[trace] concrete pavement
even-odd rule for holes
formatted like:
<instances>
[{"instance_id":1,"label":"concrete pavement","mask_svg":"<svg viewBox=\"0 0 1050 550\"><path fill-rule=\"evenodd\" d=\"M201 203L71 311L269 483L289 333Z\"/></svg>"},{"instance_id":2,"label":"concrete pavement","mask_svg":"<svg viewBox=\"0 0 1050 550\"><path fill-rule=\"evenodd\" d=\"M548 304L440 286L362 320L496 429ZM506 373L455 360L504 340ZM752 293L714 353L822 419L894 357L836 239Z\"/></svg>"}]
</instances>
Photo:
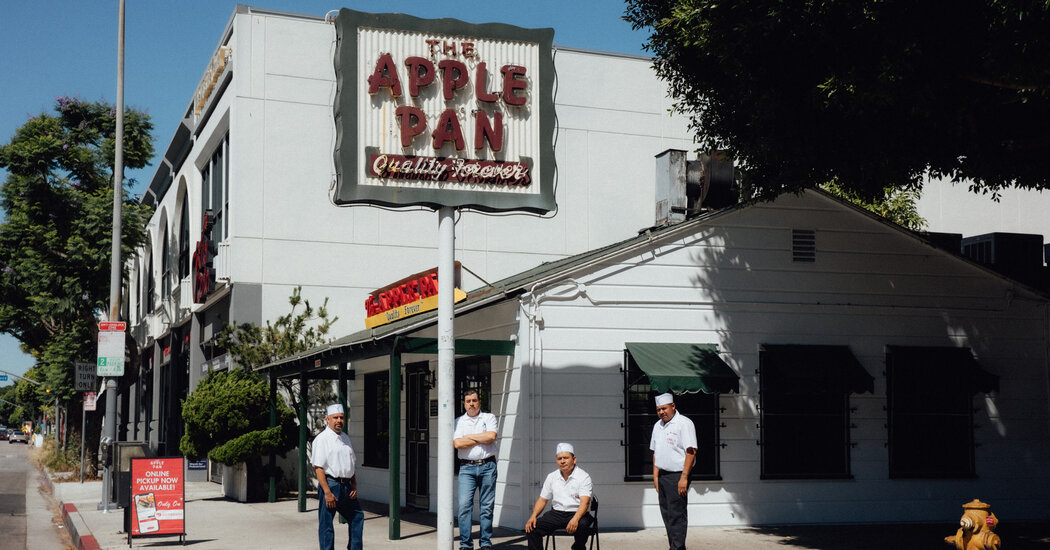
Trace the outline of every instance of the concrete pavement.
<instances>
[{"instance_id":1,"label":"concrete pavement","mask_svg":"<svg viewBox=\"0 0 1050 550\"><path fill-rule=\"evenodd\" d=\"M260 549L311 550L317 548L316 498L308 499L308 512L299 513L294 498L273 503L238 503L224 498L220 485L208 482L187 482L186 487L186 544L198 550L247 548ZM794 526L739 528L698 527L689 529L689 549L756 550L817 549L826 550L925 549L952 548L943 542L943 537L954 534L958 518L947 518L943 524L866 525L862 526ZM56 499L75 508L69 521L80 526L71 530L78 548L91 548L89 537L93 537L100 549L127 549L127 539L123 531L123 511L119 509L104 513L96 509L101 497L101 482L53 484ZM435 548L434 514L405 512L399 541L389 541L385 505L366 503L364 547L370 549L430 550ZM1002 518L999 530L1006 550L1037 549L1050 550L1050 521L1035 523L1011 523L1008 518ZM630 531L601 531L600 545L607 550L658 550L667 546L662 528ZM521 531L497 530L494 547L508 549L525 549L527 545ZM179 546L178 536L134 539L133 547ZM346 525L336 525L336 548L344 548L347 542ZM561 539L562 549L569 549L571 539Z\"/></svg>"}]
</instances>

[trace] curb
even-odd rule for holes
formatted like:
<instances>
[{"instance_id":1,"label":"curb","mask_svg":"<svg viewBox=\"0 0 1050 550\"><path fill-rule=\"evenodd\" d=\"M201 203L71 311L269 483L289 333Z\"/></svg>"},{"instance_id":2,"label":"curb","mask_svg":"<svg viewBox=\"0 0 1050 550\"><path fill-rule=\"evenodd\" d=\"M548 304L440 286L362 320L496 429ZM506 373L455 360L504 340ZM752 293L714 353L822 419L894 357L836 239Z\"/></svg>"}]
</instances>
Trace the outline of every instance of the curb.
<instances>
[{"instance_id":1,"label":"curb","mask_svg":"<svg viewBox=\"0 0 1050 550\"><path fill-rule=\"evenodd\" d=\"M100 550L100 545L91 533L81 515L74 504L70 503L62 503L60 506L62 513L63 521L76 549L79 550Z\"/></svg>"}]
</instances>

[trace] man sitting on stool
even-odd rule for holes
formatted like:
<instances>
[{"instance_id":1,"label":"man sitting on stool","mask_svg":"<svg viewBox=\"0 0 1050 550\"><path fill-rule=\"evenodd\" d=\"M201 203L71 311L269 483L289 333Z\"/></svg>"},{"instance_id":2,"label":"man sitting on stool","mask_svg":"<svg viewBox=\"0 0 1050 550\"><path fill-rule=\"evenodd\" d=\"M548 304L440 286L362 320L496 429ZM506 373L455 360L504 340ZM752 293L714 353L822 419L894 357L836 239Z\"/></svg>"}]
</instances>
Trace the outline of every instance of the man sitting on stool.
<instances>
[{"instance_id":1,"label":"man sitting on stool","mask_svg":"<svg viewBox=\"0 0 1050 550\"><path fill-rule=\"evenodd\" d=\"M589 474L576 466L576 458L573 446L568 443L559 443L556 448L556 462L559 470L551 472L546 478L531 515L525 525L529 550L541 550L543 546L543 537L559 529L565 529L568 533L576 535L572 546L572 550L585 550L587 538L590 533L592 518L587 512L592 494L592 482ZM548 501L552 501L552 509L540 516Z\"/></svg>"}]
</instances>

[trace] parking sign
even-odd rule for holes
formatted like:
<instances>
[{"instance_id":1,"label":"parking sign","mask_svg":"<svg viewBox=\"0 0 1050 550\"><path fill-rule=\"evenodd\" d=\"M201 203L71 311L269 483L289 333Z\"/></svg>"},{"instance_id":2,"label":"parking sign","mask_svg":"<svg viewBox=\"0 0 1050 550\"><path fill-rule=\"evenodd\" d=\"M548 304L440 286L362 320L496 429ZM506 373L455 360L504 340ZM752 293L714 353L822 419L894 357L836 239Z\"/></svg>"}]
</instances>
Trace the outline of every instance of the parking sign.
<instances>
[{"instance_id":1,"label":"parking sign","mask_svg":"<svg viewBox=\"0 0 1050 550\"><path fill-rule=\"evenodd\" d=\"M122 322L99 322L97 367L96 374L103 377L110 377L123 376L124 372L125 330L127 325Z\"/></svg>"}]
</instances>

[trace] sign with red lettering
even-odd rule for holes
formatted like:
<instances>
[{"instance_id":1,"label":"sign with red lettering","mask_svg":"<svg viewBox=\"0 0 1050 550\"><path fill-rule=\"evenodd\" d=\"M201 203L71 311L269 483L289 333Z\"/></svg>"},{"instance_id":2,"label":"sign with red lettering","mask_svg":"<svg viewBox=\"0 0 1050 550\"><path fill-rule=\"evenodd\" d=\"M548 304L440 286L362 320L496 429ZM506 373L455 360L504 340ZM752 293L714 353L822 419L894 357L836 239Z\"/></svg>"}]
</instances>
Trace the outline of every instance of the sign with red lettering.
<instances>
[{"instance_id":1,"label":"sign with red lettering","mask_svg":"<svg viewBox=\"0 0 1050 550\"><path fill-rule=\"evenodd\" d=\"M129 536L185 534L185 515L184 458L131 458L131 528Z\"/></svg>"},{"instance_id":2,"label":"sign with red lettering","mask_svg":"<svg viewBox=\"0 0 1050 550\"><path fill-rule=\"evenodd\" d=\"M409 276L392 284L372 292L365 302L366 316L365 322L366 328L372 328L431 310L437 309L438 289L437 268ZM454 303L466 299L466 294L458 288L454 288ZM460 263L455 261L455 286L458 286Z\"/></svg>"},{"instance_id":3,"label":"sign with red lettering","mask_svg":"<svg viewBox=\"0 0 1050 550\"><path fill-rule=\"evenodd\" d=\"M390 206L458 206L490 211L524 210L543 213L555 209L553 133L554 129L552 29L528 29L502 24L472 24L451 19L429 20L396 14L371 14L342 9L336 20L337 41L335 118L337 134L335 156L337 183L334 199L337 204L378 204Z\"/></svg>"},{"instance_id":4,"label":"sign with red lettering","mask_svg":"<svg viewBox=\"0 0 1050 550\"><path fill-rule=\"evenodd\" d=\"M204 303L209 295L215 288L215 270L213 266L213 262L216 251L216 247L211 238L211 233L215 218L210 210L205 212L202 221L202 228L200 238L197 244L192 257L193 273L193 303Z\"/></svg>"},{"instance_id":5,"label":"sign with red lettering","mask_svg":"<svg viewBox=\"0 0 1050 550\"><path fill-rule=\"evenodd\" d=\"M83 411L87 411L89 412L97 410L97 392L83 392Z\"/></svg>"}]
</instances>

